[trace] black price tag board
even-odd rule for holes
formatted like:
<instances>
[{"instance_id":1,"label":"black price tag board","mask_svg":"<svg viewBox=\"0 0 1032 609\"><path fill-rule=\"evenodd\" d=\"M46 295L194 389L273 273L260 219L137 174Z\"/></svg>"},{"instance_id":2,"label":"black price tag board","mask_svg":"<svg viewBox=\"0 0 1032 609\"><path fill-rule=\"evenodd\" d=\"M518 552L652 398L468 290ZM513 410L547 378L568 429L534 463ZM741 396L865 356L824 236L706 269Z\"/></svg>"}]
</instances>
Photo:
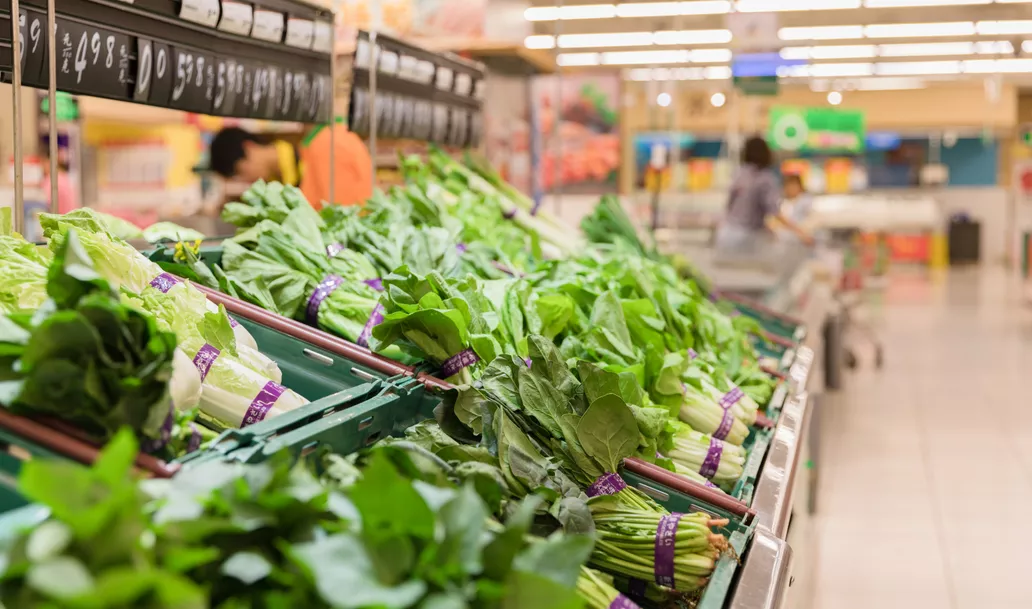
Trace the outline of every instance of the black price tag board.
<instances>
[{"instance_id":1,"label":"black price tag board","mask_svg":"<svg viewBox=\"0 0 1032 609\"><path fill-rule=\"evenodd\" d=\"M268 118L267 110L274 104L270 100L274 89L270 82L271 71L269 67L257 64L252 64L244 71L245 85L245 92L250 92L246 96L247 103L245 103L243 115L253 118Z\"/></svg>"},{"instance_id":2,"label":"black price tag board","mask_svg":"<svg viewBox=\"0 0 1032 609\"><path fill-rule=\"evenodd\" d=\"M322 122L330 120L331 90L331 82L329 77L325 75L320 74L315 76L312 95L314 107L314 113L309 119L315 122Z\"/></svg>"},{"instance_id":3,"label":"black price tag board","mask_svg":"<svg viewBox=\"0 0 1032 609\"><path fill-rule=\"evenodd\" d=\"M433 118L433 104L427 100L416 100L414 107L414 115L411 130L411 137L418 140L425 141L430 139L432 134Z\"/></svg>"},{"instance_id":4,"label":"black price tag board","mask_svg":"<svg viewBox=\"0 0 1032 609\"><path fill-rule=\"evenodd\" d=\"M370 132L368 100L368 92L364 89L355 87L352 91L352 98L349 111L350 111L349 124L352 130L358 133L366 134Z\"/></svg>"},{"instance_id":5,"label":"black price tag board","mask_svg":"<svg viewBox=\"0 0 1032 609\"><path fill-rule=\"evenodd\" d=\"M20 33L20 58L22 70L22 82L27 85L34 86L45 86L46 82L43 72L46 61L46 46L45 33L46 15L38 12L21 10L19 19Z\"/></svg>"},{"instance_id":6,"label":"black price tag board","mask_svg":"<svg viewBox=\"0 0 1032 609\"><path fill-rule=\"evenodd\" d=\"M127 35L110 31L100 27L58 18L57 23L57 89L68 92L95 95L129 100L131 87L130 64L130 50L134 44L134 39Z\"/></svg>"},{"instance_id":7,"label":"black price tag board","mask_svg":"<svg viewBox=\"0 0 1032 609\"><path fill-rule=\"evenodd\" d=\"M430 140L434 142L446 143L449 131L449 107L443 104L435 104L433 108L432 126Z\"/></svg>"},{"instance_id":8,"label":"black price tag board","mask_svg":"<svg viewBox=\"0 0 1032 609\"><path fill-rule=\"evenodd\" d=\"M271 120L275 119L282 104L281 94L282 84L282 69L274 65L270 65L265 68L267 76L268 89L259 107L259 117Z\"/></svg>"},{"instance_id":9,"label":"black price tag board","mask_svg":"<svg viewBox=\"0 0 1032 609\"><path fill-rule=\"evenodd\" d=\"M291 97L292 95L291 109L283 116L287 120L293 120L305 122L312 121L314 113L312 109L313 105L312 100L313 87L312 80L312 75L304 71L295 71L293 76Z\"/></svg>"},{"instance_id":10,"label":"black price tag board","mask_svg":"<svg viewBox=\"0 0 1032 609\"><path fill-rule=\"evenodd\" d=\"M202 52L176 47L172 47L173 68L172 87L168 106L177 109L210 115L214 96L215 76L215 58L211 55Z\"/></svg>"},{"instance_id":11,"label":"black price tag board","mask_svg":"<svg viewBox=\"0 0 1032 609\"><path fill-rule=\"evenodd\" d=\"M281 69L277 75L278 81L276 95L277 102L276 111L274 117L279 120L293 120L294 116L298 107L295 103L294 94L294 87L295 71L288 69Z\"/></svg>"},{"instance_id":12,"label":"black price tag board","mask_svg":"<svg viewBox=\"0 0 1032 609\"><path fill-rule=\"evenodd\" d=\"M133 99L140 102L161 106L168 106L173 85L174 70L171 46L167 44L153 41L142 37L137 39L136 55L137 59L137 67Z\"/></svg>"}]
</instances>

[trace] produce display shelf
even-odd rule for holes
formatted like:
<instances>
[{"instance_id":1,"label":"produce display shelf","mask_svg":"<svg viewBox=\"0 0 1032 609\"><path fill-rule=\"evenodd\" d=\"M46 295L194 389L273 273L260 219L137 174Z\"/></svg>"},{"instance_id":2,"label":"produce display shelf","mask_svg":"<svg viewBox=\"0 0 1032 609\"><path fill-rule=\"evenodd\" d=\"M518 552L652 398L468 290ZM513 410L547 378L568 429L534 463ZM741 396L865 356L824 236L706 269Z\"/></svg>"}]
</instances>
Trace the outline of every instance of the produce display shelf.
<instances>
[{"instance_id":1,"label":"produce display shelf","mask_svg":"<svg viewBox=\"0 0 1032 609\"><path fill-rule=\"evenodd\" d=\"M760 302L737 294L729 293L719 295L719 299L733 305L738 312L754 319L770 334L787 340L795 344L802 343L806 336L807 329L802 320L774 310Z\"/></svg>"}]
</instances>

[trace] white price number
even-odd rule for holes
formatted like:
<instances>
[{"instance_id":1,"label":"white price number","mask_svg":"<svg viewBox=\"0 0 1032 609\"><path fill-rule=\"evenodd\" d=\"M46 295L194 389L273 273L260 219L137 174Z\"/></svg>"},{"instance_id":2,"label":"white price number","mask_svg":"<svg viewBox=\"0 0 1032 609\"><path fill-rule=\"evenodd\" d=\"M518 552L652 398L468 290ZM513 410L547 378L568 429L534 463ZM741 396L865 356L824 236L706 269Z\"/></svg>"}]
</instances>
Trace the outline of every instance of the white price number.
<instances>
[{"instance_id":1,"label":"white price number","mask_svg":"<svg viewBox=\"0 0 1032 609\"><path fill-rule=\"evenodd\" d=\"M177 69L175 83L171 97L172 101L179 101L183 96L187 85L193 78L194 62L192 54L180 51L178 54Z\"/></svg>"},{"instance_id":2,"label":"white price number","mask_svg":"<svg viewBox=\"0 0 1032 609\"><path fill-rule=\"evenodd\" d=\"M225 32L246 36L250 35L253 22L253 7L249 4L238 2L234 2L226 0L222 2L222 15L218 25L218 29Z\"/></svg>"},{"instance_id":3,"label":"white price number","mask_svg":"<svg viewBox=\"0 0 1032 609\"><path fill-rule=\"evenodd\" d=\"M287 21L285 43L290 46L303 49L311 49L313 42L315 25L313 21L302 19L292 18Z\"/></svg>"},{"instance_id":4,"label":"white price number","mask_svg":"<svg viewBox=\"0 0 1032 609\"><path fill-rule=\"evenodd\" d=\"M106 68L112 68L114 61L115 36L107 35L103 43L101 33L94 31L91 36L89 32L83 32L78 43L75 59L74 68L76 75L76 83L81 84L83 75L89 65L95 66L102 62Z\"/></svg>"},{"instance_id":5,"label":"white price number","mask_svg":"<svg viewBox=\"0 0 1032 609\"><path fill-rule=\"evenodd\" d=\"M179 17L189 21L210 27L214 27L218 24L220 15L220 5L219 0L183 0L180 8Z\"/></svg>"},{"instance_id":6,"label":"white price number","mask_svg":"<svg viewBox=\"0 0 1032 609\"><path fill-rule=\"evenodd\" d=\"M40 17L34 13L28 28L28 36L30 44L29 54L35 55L39 48L42 27ZM23 11L19 16L19 26L22 34L19 38L19 52L20 60L24 66L26 58L26 34L25 30L26 26L26 15Z\"/></svg>"},{"instance_id":7,"label":"white price number","mask_svg":"<svg viewBox=\"0 0 1032 609\"><path fill-rule=\"evenodd\" d=\"M277 12L265 10L255 10L253 17L253 25L251 33L251 37L272 42L281 42L283 38L284 22L284 14Z\"/></svg>"}]
</instances>

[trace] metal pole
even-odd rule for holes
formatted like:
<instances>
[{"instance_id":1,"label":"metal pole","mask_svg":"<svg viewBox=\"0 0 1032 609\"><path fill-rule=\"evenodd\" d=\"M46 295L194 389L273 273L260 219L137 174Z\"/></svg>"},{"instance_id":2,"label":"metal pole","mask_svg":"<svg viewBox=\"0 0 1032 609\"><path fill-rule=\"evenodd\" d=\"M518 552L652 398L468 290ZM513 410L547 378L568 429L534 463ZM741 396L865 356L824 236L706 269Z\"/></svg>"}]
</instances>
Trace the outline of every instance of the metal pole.
<instances>
[{"instance_id":1,"label":"metal pole","mask_svg":"<svg viewBox=\"0 0 1032 609\"><path fill-rule=\"evenodd\" d=\"M376 182L377 162L377 140L379 113L376 106L376 102L379 56L379 47L377 39L377 33L382 26L382 16L380 2L376 0L372 0L370 4L371 12L371 27L369 31L371 63L369 70L369 95L368 106L371 120L370 129L370 153L372 164L372 174L374 186Z\"/></svg>"},{"instance_id":2,"label":"metal pole","mask_svg":"<svg viewBox=\"0 0 1032 609\"><path fill-rule=\"evenodd\" d=\"M336 143L336 110L335 106L336 98L336 86L337 64L338 60L336 42L336 33L337 15L336 11L331 11L332 18L331 35L330 76L329 90L330 102L329 106L330 110L329 124L331 145L329 159L329 182L330 200L326 202L332 204L337 203L335 187L336 183L335 171Z\"/></svg>"},{"instance_id":3,"label":"metal pole","mask_svg":"<svg viewBox=\"0 0 1032 609\"><path fill-rule=\"evenodd\" d=\"M48 140L49 148L50 182L50 213L58 213L58 139L56 85L57 70L56 65L56 0L48 0L47 7L47 26L49 34L47 38L48 66L48 110L49 136Z\"/></svg>"},{"instance_id":4,"label":"metal pole","mask_svg":"<svg viewBox=\"0 0 1032 609\"><path fill-rule=\"evenodd\" d=\"M13 65L12 94L14 121L13 129L14 147L14 202L13 219L15 230L20 233L24 233L25 228L24 207L24 184L23 169L21 83L22 78L21 61L21 48L22 42L19 22L21 13L19 0L11 0L12 48ZM54 35L48 36L52 40Z\"/></svg>"},{"instance_id":5,"label":"metal pole","mask_svg":"<svg viewBox=\"0 0 1032 609\"><path fill-rule=\"evenodd\" d=\"M555 208L554 212L557 217L561 217L563 187L561 166L562 160L562 146L560 125L561 121L562 101L563 68L561 64L557 64L556 79L556 97L553 106L553 118L552 133L554 154L552 166ZM562 33L562 19L556 19L554 23L554 32L556 40L556 46L558 49L558 40ZM561 13L563 7L563 0L557 2L558 9Z\"/></svg>"}]
</instances>

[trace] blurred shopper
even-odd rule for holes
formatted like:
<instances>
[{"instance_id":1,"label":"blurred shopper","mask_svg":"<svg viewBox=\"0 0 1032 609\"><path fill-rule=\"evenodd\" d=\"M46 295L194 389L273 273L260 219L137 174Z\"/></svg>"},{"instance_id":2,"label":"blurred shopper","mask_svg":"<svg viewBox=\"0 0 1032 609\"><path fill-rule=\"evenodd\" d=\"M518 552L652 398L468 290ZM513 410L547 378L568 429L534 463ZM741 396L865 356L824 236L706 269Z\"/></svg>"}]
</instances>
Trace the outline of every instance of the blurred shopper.
<instances>
[{"instance_id":1,"label":"blurred shopper","mask_svg":"<svg viewBox=\"0 0 1032 609\"><path fill-rule=\"evenodd\" d=\"M781 212L782 193L777 177L772 169L773 155L765 140L757 136L746 140L742 155L742 165L732 185L725 217L717 230L716 239L717 258L723 260L762 261L774 254L774 234L768 227L768 220L773 219L808 245L813 243L812 237Z\"/></svg>"},{"instance_id":2,"label":"blurred shopper","mask_svg":"<svg viewBox=\"0 0 1032 609\"><path fill-rule=\"evenodd\" d=\"M813 205L813 198L806 190L801 176L797 174L788 174L783 177L783 198L780 208L780 214L792 222L801 230L812 235L809 225L809 221ZM797 233L783 225L776 217L770 217L769 222L770 228L783 240L791 242L799 239Z\"/></svg>"},{"instance_id":3,"label":"blurred shopper","mask_svg":"<svg viewBox=\"0 0 1032 609\"><path fill-rule=\"evenodd\" d=\"M359 137L340 124L334 124L335 148L334 166L330 168L331 130L326 127L317 127L296 147L288 142L249 132L238 127L224 128L213 138L210 148L210 168L225 178L251 183L259 179L274 180L298 186L312 205L320 209L324 203L344 205L361 204L372 195L372 163L368 149ZM334 193L330 192L330 175L335 175Z\"/></svg>"}]
</instances>

